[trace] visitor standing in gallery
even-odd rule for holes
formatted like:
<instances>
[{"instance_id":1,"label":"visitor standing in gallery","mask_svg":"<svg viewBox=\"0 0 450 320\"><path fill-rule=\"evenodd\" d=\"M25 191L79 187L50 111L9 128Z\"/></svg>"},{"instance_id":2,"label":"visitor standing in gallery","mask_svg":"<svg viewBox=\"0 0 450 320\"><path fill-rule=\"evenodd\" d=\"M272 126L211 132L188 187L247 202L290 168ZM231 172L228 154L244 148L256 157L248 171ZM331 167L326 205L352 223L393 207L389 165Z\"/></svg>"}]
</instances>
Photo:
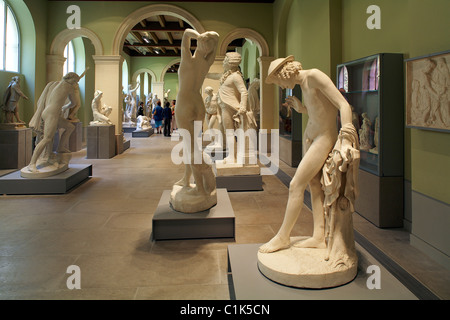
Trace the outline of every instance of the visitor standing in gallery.
<instances>
[{"instance_id":1,"label":"visitor standing in gallery","mask_svg":"<svg viewBox=\"0 0 450 320\"><path fill-rule=\"evenodd\" d=\"M171 129L172 113L172 109L170 108L170 104L171 103L167 102L165 103L165 107L163 111L164 125L164 136L171 136Z\"/></svg>"},{"instance_id":2,"label":"visitor standing in gallery","mask_svg":"<svg viewBox=\"0 0 450 320\"><path fill-rule=\"evenodd\" d=\"M155 122L155 128L157 129L157 133L160 134L162 133L162 128L163 113L163 109L161 106L161 102L162 101L158 100L157 104L153 112L153 118Z\"/></svg>"}]
</instances>

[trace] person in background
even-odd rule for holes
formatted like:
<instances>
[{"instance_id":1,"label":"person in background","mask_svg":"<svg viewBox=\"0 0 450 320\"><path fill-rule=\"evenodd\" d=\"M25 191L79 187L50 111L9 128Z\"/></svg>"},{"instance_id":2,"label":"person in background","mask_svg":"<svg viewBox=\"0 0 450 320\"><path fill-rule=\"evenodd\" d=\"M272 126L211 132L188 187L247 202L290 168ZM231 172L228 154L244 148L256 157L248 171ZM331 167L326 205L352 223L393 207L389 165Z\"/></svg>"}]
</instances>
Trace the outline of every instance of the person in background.
<instances>
[{"instance_id":1,"label":"person in background","mask_svg":"<svg viewBox=\"0 0 450 320\"><path fill-rule=\"evenodd\" d=\"M162 132L162 128L163 113L163 109L161 106L161 102L159 99L155 108L152 115L155 122L155 127L157 130L157 134L161 134Z\"/></svg>"},{"instance_id":2,"label":"person in background","mask_svg":"<svg viewBox=\"0 0 450 320\"><path fill-rule=\"evenodd\" d=\"M144 116L144 103L142 100L139 104L138 112L137 116L142 116L140 115Z\"/></svg>"},{"instance_id":3,"label":"person in background","mask_svg":"<svg viewBox=\"0 0 450 320\"><path fill-rule=\"evenodd\" d=\"M164 125L164 136L171 136L171 131L172 113L172 109L170 108L170 104L171 103L167 102L165 103L165 107L163 111Z\"/></svg>"}]
</instances>

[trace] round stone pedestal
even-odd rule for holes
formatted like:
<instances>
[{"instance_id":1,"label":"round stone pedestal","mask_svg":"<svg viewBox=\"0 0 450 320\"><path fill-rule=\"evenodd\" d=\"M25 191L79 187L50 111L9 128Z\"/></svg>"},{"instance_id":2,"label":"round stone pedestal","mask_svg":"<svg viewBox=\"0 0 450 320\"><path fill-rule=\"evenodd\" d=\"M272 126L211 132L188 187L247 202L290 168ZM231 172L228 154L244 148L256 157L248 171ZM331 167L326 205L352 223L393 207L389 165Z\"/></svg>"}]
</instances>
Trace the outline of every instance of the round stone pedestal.
<instances>
[{"instance_id":1,"label":"round stone pedestal","mask_svg":"<svg viewBox=\"0 0 450 320\"><path fill-rule=\"evenodd\" d=\"M332 261L326 261L327 249L301 248L296 248L291 246L290 248L271 253L262 253L258 252L258 265L260 272L273 281L291 287L316 289L336 287L347 283L351 281L356 277L357 271L357 264L356 260L349 268L340 263L336 268Z\"/></svg>"},{"instance_id":2,"label":"round stone pedestal","mask_svg":"<svg viewBox=\"0 0 450 320\"><path fill-rule=\"evenodd\" d=\"M68 170L69 166L69 162L72 156L71 153L61 153L53 156L52 162L44 162L42 163L38 162L36 167L37 171L30 171L28 166L21 169L21 175L23 178L36 179L44 178L53 176Z\"/></svg>"}]
</instances>

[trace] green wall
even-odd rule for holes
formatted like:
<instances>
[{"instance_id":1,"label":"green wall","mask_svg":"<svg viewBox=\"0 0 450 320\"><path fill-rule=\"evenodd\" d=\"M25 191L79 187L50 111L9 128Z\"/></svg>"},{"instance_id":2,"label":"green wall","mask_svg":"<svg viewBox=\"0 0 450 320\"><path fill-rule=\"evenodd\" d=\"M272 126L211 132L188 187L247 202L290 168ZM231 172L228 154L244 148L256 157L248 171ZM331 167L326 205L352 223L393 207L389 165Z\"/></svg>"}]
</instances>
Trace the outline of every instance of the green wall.
<instances>
[{"instance_id":1,"label":"green wall","mask_svg":"<svg viewBox=\"0 0 450 320\"><path fill-rule=\"evenodd\" d=\"M292 54L302 63L304 68L317 68L327 73L334 82L336 64L383 52L403 53L405 59L438 52L449 50L450 26L450 0L433 0L429 1L417 0L295 0L277 0L274 5L274 51L279 53L275 58ZM405 155L405 179L411 181L412 189L428 196L450 204L450 171L445 169L450 162L450 135L446 133L412 129L405 129L404 151ZM370 15L366 11L370 5L378 5L381 10L381 29L369 30L365 24ZM308 117L303 116L304 127Z\"/></svg>"},{"instance_id":2,"label":"green wall","mask_svg":"<svg viewBox=\"0 0 450 320\"><path fill-rule=\"evenodd\" d=\"M429 1L415 0L380 0L376 1L362 0L342 0L342 36L343 60L348 61L380 52L398 52L404 54L405 59L434 53L449 50L450 26L450 0L433 0ZM450 171L444 169L450 162L450 133L435 132L417 129L405 129L405 178L411 181L412 189L428 196L446 203L450 203ZM369 16L366 12L367 7L373 4L378 5L381 10L381 30L369 30L366 26L366 21Z\"/></svg>"}]
</instances>

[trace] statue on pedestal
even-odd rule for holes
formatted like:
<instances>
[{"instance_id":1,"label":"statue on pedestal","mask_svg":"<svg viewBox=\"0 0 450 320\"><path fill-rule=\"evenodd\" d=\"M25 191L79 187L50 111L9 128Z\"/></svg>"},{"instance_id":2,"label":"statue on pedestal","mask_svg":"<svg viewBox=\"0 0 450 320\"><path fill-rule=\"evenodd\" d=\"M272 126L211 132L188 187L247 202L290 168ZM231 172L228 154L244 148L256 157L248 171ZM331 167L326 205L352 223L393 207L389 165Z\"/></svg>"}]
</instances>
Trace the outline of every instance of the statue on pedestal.
<instances>
[{"instance_id":1,"label":"statue on pedestal","mask_svg":"<svg viewBox=\"0 0 450 320\"><path fill-rule=\"evenodd\" d=\"M242 75L239 69L240 64L242 59L240 54L236 52L228 52L224 58L223 65L224 70L223 74L207 74L208 78L220 80L220 85L218 95L218 101L221 111L223 127L226 136L225 139L227 143L234 142L236 129L241 129L245 132L249 129L256 129L257 125L253 111L249 109L249 101L248 92ZM240 162L235 154L234 150L229 150L229 155L220 161L220 165L230 164L234 165L238 162L241 166L245 162L245 158L248 154L249 146L247 142L244 145L244 154L237 155L243 157ZM238 136L238 145L241 143ZM227 145L228 149L232 146Z\"/></svg>"},{"instance_id":2,"label":"statue on pedestal","mask_svg":"<svg viewBox=\"0 0 450 320\"><path fill-rule=\"evenodd\" d=\"M140 85L139 81L133 90L131 83L128 87L128 91L126 97L125 96L126 109L124 113L124 122L130 126L134 126L136 124L137 112L137 97L136 92Z\"/></svg>"},{"instance_id":3,"label":"statue on pedestal","mask_svg":"<svg viewBox=\"0 0 450 320\"><path fill-rule=\"evenodd\" d=\"M355 201L358 192L357 179L359 164L359 143L356 130L352 124L352 109L327 75L317 69L303 70L300 62L294 61L293 55L286 58L277 59L271 63L266 83L274 83L283 88L293 88L297 83L302 88L303 104L297 97L288 97L286 101L289 107L294 108L297 112L308 113L309 119L303 138L304 155L290 184L288 201L282 226L274 238L259 248L258 263L261 272L274 281L295 287L320 288L338 286L353 280L357 272L357 257L354 243L352 215ZM311 195L314 227L312 236L299 239L289 237L302 209L304 192L309 184ZM336 119L339 110L343 129L338 132Z\"/></svg>"},{"instance_id":4,"label":"statue on pedestal","mask_svg":"<svg viewBox=\"0 0 450 320\"><path fill-rule=\"evenodd\" d=\"M70 152L66 147L67 142L75 127L72 123L63 116L64 112L79 104L79 95L77 95L78 83L85 73L79 76L76 73L70 72L63 77L61 81L55 81L48 83L38 101L36 112L28 125L37 133L36 145L29 165L21 170L21 176L27 178L42 177L54 175L66 170L71 157ZM56 155L52 151L52 145L56 131L60 128L64 130L59 141ZM66 105L67 99L69 101Z\"/></svg>"},{"instance_id":5,"label":"statue on pedestal","mask_svg":"<svg viewBox=\"0 0 450 320\"><path fill-rule=\"evenodd\" d=\"M219 130L223 131L222 119L220 109L218 105L217 96L218 95L213 92L213 88L208 86L204 91L206 95L205 101L206 115L206 122L208 126L208 130L213 129L218 121ZM212 140L212 148L218 145L220 146L219 141Z\"/></svg>"},{"instance_id":6,"label":"statue on pedestal","mask_svg":"<svg viewBox=\"0 0 450 320\"><path fill-rule=\"evenodd\" d=\"M145 109L145 116L151 118L152 110L152 101L153 95L150 91L147 96L146 98Z\"/></svg>"},{"instance_id":7,"label":"statue on pedestal","mask_svg":"<svg viewBox=\"0 0 450 320\"><path fill-rule=\"evenodd\" d=\"M201 145L198 145L198 139L194 132L195 122L203 123L206 112L201 90L205 77L214 61L219 37L216 32L207 32L200 34L192 29L186 29L182 37L181 60L179 70L179 87L175 115L180 134L186 147L184 150L189 150L191 154L185 155L185 172L183 178L174 185L171 195L170 203L175 210L187 213L200 212L208 209L217 204L216 181L212 166L203 160L208 155L204 154L199 164L194 161L196 152L202 154ZM197 39L197 48L192 55L190 48L192 39ZM194 178L195 185L190 184L191 174Z\"/></svg>"},{"instance_id":8,"label":"statue on pedestal","mask_svg":"<svg viewBox=\"0 0 450 320\"><path fill-rule=\"evenodd\" d=\"M5 114L5 123L9 123L12 124L16 123L24 126L25 122L20 119L18 111L19 109L19 102L21 98L28 100L29 98L21 91L20 84L20 79L18 76L14 76L8 86L4 94L2 107ZM16 118L16 122L14 122L14 117Z\"/></svg>"},{"instance_id":9,"label":"statue on pedestal","mask_svg":"<svg viewBox=\"0 0 450 320\"><path fill-rule=\"evenodd\" d=\"M103 92L99 90L97 90L94 95L94 98L91 104L93 115L93 121L90 122L90 125L108 125L112 124L112 123L108 117L111 113L112 111L112 107L102 104L101 100L103 96Z\"/></svg>"}]
</instances>

